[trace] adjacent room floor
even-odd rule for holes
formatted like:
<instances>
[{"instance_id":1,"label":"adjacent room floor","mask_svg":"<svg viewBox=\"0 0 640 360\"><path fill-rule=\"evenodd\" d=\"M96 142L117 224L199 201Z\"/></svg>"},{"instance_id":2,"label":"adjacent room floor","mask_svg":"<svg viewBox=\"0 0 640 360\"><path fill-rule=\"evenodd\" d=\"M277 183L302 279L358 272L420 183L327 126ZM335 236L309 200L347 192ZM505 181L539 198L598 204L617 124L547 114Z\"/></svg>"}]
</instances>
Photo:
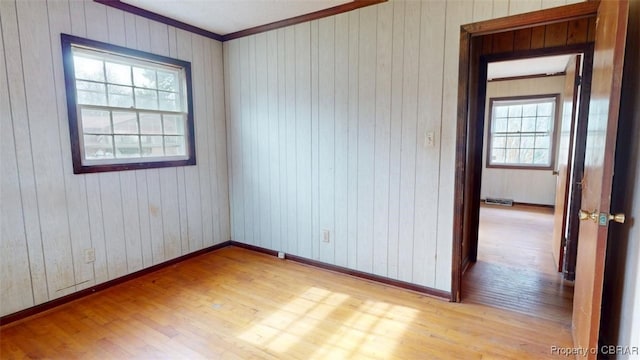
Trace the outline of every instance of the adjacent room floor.
<instances>
[{"instance_id":1,"label":"adjacent room floor","mask_svg":"<svg viewBox=\"0 0 640 360\"><path fill-rule=\"evenodd\" d=\"M573 294L573 288L571 284L563 281L553 258L551 246L551 239L553 228L553 210L548 208L524 206L506 207L491 205L482 205L480 215L478 261L470 267L463 278L463 302L481 304L510 310L554 321L560 325L569 327L571 323Z\"/></svg>"},{"instance_id":2,"label":"adjacent room floor","mask_svg":"<svg viewBox=\"0 0 640 360\"><path fill-rule=\"evenodd\" d=\"M412 292L331 272L235 247L227 247L158 271L27 319L0 328L0 355L3 359L18 358L159 358L290 359L346 359L355 358L390 359L477 359L481 358L522 359L553 358L551 346L567 347L572 345L569 329L546 317L469 302L464 304L451 303Z\"/></svg>"}]
</instances>

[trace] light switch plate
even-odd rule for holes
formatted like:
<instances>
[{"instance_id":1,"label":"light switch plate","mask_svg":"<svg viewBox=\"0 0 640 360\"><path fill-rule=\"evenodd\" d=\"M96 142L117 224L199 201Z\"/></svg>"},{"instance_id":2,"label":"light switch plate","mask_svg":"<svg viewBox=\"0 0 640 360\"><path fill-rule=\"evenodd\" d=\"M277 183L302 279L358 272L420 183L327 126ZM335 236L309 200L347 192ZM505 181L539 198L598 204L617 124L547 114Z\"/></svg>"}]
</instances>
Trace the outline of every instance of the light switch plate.
<instances>
[{"instance_id":1,"label":"light switch plate","mask_svg":"<svg viewBox=\"0 0 640 360\"><path fill-rule=\"evenodd\" d=\"M427 131L425 134L425 147L434 147L435 145L435 133L432 131Z\"/></svg>"}]
</instances>

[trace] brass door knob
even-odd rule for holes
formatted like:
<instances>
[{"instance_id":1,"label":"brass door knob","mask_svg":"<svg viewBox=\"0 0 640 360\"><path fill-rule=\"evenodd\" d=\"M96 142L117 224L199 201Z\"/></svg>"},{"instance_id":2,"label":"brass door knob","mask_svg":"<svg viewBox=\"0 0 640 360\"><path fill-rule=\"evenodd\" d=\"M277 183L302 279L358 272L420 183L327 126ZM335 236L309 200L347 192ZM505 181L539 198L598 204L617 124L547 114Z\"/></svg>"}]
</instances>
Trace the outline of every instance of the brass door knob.
<instances>
[{"instance_id":1,"label":"brass door knob","mask_svg":"<svg viewBox=\"0 0 640 360\"><path fill-rule=\"evenodd\" d=\"M592 220L602 226L605 226L609 221L613 221L619 223L624 223L626 219L625 214L619 213L621 214L615 214L599 213L597 209L590 212L581 209L578 214L579 220Z\"/></svg>"},{"instance_id":2,"label":"brass door knob","mask_svg":"<svg viewBox=\"0 0 640 360\"><path fill-rule=\"evenodd\" d=\"M620 223L624 223L626 219L625 214L620 213L618 214L610 214L608 215L608 219L609 221L613 220L615 222Z\"/></svg>"},{"instance_id":3,"label":"brass door knob","mask_svg":"<svg viewBox=\"0 0 640 360\"><path fill-rule=\"evenodd\" d=\"M595 222L597 222L599 213L598 214L598 210L595 210L591 212L580 209L578 215L579 219L582 220L586 220L590 219L594 221Z\"/></svg>"}]
</instances>

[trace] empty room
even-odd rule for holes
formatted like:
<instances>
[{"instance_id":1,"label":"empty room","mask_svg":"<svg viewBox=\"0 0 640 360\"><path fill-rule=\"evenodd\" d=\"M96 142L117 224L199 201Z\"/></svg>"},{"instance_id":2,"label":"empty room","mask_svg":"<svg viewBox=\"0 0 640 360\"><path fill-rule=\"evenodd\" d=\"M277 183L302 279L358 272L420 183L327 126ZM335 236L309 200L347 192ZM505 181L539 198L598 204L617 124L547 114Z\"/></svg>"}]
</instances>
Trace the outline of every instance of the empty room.
<instances>
[{"instance_id":1,"label":"empty room","mask_svg":"<svg viewBox=\"0 0 640 360\"><path fill-rule=\"evenodd\" d=\"M0 0L0 359L44 358L363 359L510 359L583 358L640 359L640 104L640 0L501 0ZM484 204L514 200L515 208Z\"/></svg>"}]
</instances>

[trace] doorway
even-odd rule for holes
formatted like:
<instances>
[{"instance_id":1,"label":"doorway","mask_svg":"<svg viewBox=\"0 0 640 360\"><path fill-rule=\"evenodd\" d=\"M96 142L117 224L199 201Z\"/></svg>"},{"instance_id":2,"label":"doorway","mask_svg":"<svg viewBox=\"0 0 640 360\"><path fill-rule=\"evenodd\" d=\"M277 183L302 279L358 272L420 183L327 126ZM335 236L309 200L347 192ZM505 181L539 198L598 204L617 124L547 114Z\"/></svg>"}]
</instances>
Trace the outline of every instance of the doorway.
<instances>
[{"instance_id":1,"label":"doorway","mask_svg":"<svg viewBox=\"0 0 640 360\"><path fill-rule=\"evenodd\" d=\"M477 247L483 155L483 146L487 69L490 62L568 54L592 53L595 30L595 15L597 8L596 3L575 7L564 7L563 11L552 9L540 12L533 17L538 23L522 17L513 17L508 21L500 21L471 24L461 28L461 56L457 135L456 176L456 193L454 201L454 235L452 285L452 301L461 301L462 291L462 273L477 260Z\"/></svg>"},{"instance_id":2,"label":"doorway","mask_svg":"<svg viewBox=\"0 0 640 360\"><path fill-rule=\"evenodd\" d=\"M471 239L477 238L477 226L479 219L479 194L480 190L482 134L482 119L475 116L481 89L479 62L485 48L478 39L488 35L495 35L503 38L512 37L511 48L502 52L515 51L515 32L523 30L532 31L529 43L533 44L534 28L556 26L563 22L598 18L593 37L588 35L589 41L593 43L592 76L589 105L594 110L589 112L584 137L576 133L577 139L586 143L584 150L585 173L575 179L581 184L582 192L580 200L582 207L575 215L580 218L574 301L571 331L575 345L589 350L588 358L595 358L597 351L602 296L605 253L610 222L624 223L624 214L613 214L611 198L622 77L629 12L629 1L623 0L615 2L589 2L571 5L467 25L461 27L458 105L456 135L456 174L454 205L452 288L451 301L461 301L463 269L472 261ZM509 40L497 43L509 45ZM565 47L570 47L567 36Z\"/></svg>"},{"instance_id":3,"label":"doorway","mask_svg":"<svg viewBox=\"0 0 640 360\"><path fill-rule=\"evenodd\" d=\"M477 238L470 240L469 266L463 276L464 301L504 308L568 325L571 320L573 293L571 284L563 281L564 255L567 222L569 185L574 171L578 174L582 171L582 162L573 160L576 138L574 134L578 124L578 112L582 87L583 53L567 53L560 47L545 50L554 55L542 56L539 50L530 57L527 51L494 54L482 56L479 64L483 87L479 91L485 97L478 99L478 118L483 117L481 184Z\"/></svg>"}]
</instances>

